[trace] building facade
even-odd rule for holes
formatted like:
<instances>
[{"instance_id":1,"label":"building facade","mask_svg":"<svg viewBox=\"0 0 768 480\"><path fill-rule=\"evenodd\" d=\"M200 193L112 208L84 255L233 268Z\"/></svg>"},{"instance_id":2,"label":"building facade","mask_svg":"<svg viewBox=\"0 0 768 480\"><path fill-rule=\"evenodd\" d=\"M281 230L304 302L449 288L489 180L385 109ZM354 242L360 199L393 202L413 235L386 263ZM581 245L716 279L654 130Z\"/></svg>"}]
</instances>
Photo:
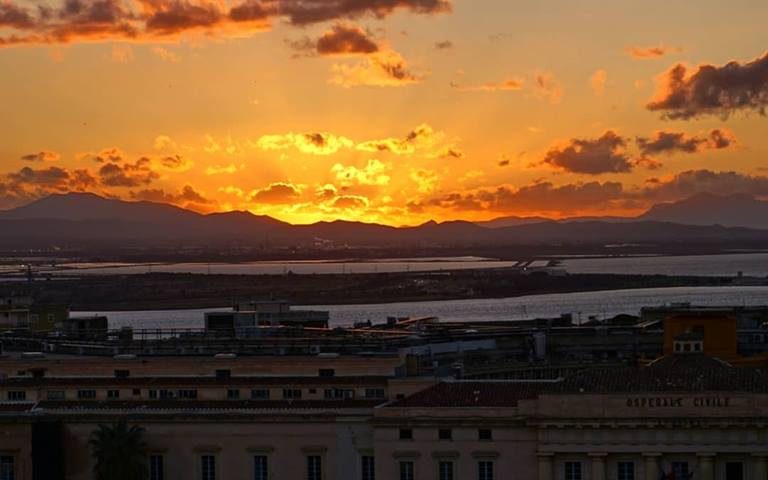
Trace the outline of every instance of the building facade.
<instances>
[{"instance_id":1,"label":"building facade","mask_svg":"<svg viewBox=\"0 0 768 480\"><path fill-rule=\"evenodd\" d=\"M700 352L675 352L647 365L588 370L553 380L457 380L354 373L354 359L336 359L342 367L331 369L332 359L308 359L281 375L276 363L270 374L219 368L205 373L202 366L194 376L150 374L148 365L129 372L115 370L114 375L67 376L52 370L36 375L7 375L0 383L0 479L92 479L93 460L87 440L98 426L122 419L145 428L151 480L279 479L318 480L483 480L506 479L570 480L641 479L768 480L768 371L756 368L738 368ZM201 364L221 367L212 360Z\"/></svg>"}]
</instances>

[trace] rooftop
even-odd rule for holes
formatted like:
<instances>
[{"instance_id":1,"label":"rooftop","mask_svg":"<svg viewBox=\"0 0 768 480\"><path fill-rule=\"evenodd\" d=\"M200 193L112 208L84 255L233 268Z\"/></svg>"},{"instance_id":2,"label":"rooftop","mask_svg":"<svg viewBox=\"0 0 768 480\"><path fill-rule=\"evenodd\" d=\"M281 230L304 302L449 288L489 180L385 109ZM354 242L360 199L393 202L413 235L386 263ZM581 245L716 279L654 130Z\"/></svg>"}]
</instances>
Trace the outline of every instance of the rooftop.
<instances>
[{"instance_id":1,"label":"rooftop","mask_svg":"<svg viewBox=\"0 0 768 480\"><path fill-rule=\"evenodd\" d=\"M606 394L663 392L667 393L700 392L735 392L768 393L768 370L755 368L736 368L716 358L700 354L676 354L660 358L646 366L585 370L555 381L541 382L522 381L442 382L404 399L393 402L387 407L515 407L520 400L533 399L543 394L555 395L562 394Z\"/></svg>"}]
</instances>

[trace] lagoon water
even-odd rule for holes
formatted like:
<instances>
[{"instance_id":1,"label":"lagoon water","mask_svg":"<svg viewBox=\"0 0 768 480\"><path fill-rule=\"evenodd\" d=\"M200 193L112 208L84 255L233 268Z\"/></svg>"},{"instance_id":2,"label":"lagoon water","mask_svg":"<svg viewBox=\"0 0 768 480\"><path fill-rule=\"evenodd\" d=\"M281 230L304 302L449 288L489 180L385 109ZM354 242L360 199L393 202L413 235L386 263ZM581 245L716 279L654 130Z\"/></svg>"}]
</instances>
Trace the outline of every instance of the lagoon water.
<instances>
[{"instance_id":1,"label":"lagoon water","mask_svg":"<svg viewBox=\"0 0 768 480\"><path fill-rule=\"evenodd\" d=\"M768 305L768 286L737 287L686 287L641 289L534 295L508 298L392 303L358 305L302 306L294 308L329 310L331 317L331 326L351 325L355 322L369 320L381 323L388 316L436 316L445 321L493 321L558 316L563 313L572 313L575 319L585 320L590 316L607 317L622 313L637 314L641 307L667 304L674 302L688 302L698 305ZM226 310L226 308L214 309L116 312L73 312L74 315L106 314L109 318L110 328L129 326L136 328L202 328L204 311Z\"/></svg>"},{"instance_id":2,"label":"lagoon water","mask_svg":"<svg viewBox=\"0 0 768 480\"><path fill-rule=\"evenodd\" d=\"M272 261L233 263L110 264L86 263L60 265L51 272L55 275L70 274L141 274L150 272L212 274L242 274L246 275L295 273L302 274L380 273L389 272L418 272L472 269L503 268L519 266L522 262L510 260L505 261L475 257L437 257L432 258L332 261ZM607 273L622 274L626 273L647 274L714 276L735 276L740 272L748 276L768 277L768 253L734 253L730 254L678 256L637 256L590 258L570 258L562 259L559 267L571 273ZM548 260L535 260L530 266L547 266Z\"/></svg>"},{"instance_id":3,"label":"lagoon water","mask_svg":"<svg viewBox=\"0 0 768 480\"><path fill-rule=\"evenodd\" d=\"M607 258L570 258L562 261L560 266L571 273L618 273L677 275L712 276L734 276L741 272L747 276L768 277L768 253L751 253L749 254L731 254L676 256L611 257Z\"/></svg>"}]
</instances>

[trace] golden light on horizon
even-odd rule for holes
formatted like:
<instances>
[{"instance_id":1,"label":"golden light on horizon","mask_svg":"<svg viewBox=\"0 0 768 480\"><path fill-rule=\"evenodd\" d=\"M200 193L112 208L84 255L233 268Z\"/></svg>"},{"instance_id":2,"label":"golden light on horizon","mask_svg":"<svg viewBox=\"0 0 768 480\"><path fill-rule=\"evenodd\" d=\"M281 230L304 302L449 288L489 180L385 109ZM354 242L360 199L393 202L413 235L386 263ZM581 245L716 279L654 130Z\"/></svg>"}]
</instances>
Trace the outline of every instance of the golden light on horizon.
<instances>
[{"instance_id":1,"label":"golden light on horizon","mask_svg":"<svg viewBox=\"0 0 768 480\"><path fill-rule=\"evenodd\" d=\"M712 1L705 10L683 5L606 5L596 0L552 8L535 2L468 1L393 0L375 4L306 3L275 9L256 2L189 2L115 0L104 13L90 0L69 9L59 0L37 2L47 8L45 17L26 2L6 0L0 16L0 116L0 208L10 208L51 193L86 191L122 199L166 202L203 212L245 210L295 223L337 219L405 225L457 219L484 220L507 215L552 217L637 214L657 202L678 200L702 192L768 195L763 111L768 97L764 29L758 27L768 5L738 12ZM723 26L723 17L753 30L756 34L746 37ZM634 28L642 22L657 25L652 36ZM205 7L197 17L178 7L183 4ZM717 80L697 73L706 64ZM699 91L714 91L710 99L695 96Z\"/></svg>"}]
</instances>

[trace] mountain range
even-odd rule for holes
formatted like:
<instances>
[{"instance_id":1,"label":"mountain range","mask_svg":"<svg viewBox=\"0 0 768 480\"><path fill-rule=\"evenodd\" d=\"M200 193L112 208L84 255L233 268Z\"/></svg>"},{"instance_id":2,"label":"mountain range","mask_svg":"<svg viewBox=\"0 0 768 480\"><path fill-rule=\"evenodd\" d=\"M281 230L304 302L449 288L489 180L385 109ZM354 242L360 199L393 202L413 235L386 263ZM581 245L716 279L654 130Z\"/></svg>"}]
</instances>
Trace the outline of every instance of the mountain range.
<instances>
[{"instance_id":1,"label":"mountain range","mask_svg":"<svg viewBox=\"0 0 768 480\"><path fill-rule=\"evenodd\" d=\"M167 204L148 202L128 202L85 193L54 194L14 209L0 212L0 246L17 248L59 245L96 244L115 246L189 245L204 246L229 245L258 246L313 245L319 242L353 246L408 246L417 245L462 246L489 246L551 244L663 243L706 242L715 243L768 241L768 203L745 195L719 196L708 194L698 195L679 202L656 205L638 217L585 217L554 220L542 217L506 217L486 222L475 223L464 221L430 222L414 227L395 227L377 224L344 221L320 222L308 225L292 225L267 216L260 216L241 211L202 214Z\"/></svg>"},{"instance_id":2,"label":"mountain range","mask_svg":"<svg viewBox=\"0 0 768 480\"><path fill-rule=\"evenodd\" d=\"M656 204L639 216L633 217L606 216L600 217L573 217L556 220L561 223L590 221L620 223L643 221L670 222L685 225L740 227L758 229L768 229L768 201L763 201L746 194L736 194L724 196L708 193L701 193L676 202ZM476 223L489 228L499 228L551 221L555 221L545 217L527 217L509 216Z\"/></svg>"}]
</instances>

